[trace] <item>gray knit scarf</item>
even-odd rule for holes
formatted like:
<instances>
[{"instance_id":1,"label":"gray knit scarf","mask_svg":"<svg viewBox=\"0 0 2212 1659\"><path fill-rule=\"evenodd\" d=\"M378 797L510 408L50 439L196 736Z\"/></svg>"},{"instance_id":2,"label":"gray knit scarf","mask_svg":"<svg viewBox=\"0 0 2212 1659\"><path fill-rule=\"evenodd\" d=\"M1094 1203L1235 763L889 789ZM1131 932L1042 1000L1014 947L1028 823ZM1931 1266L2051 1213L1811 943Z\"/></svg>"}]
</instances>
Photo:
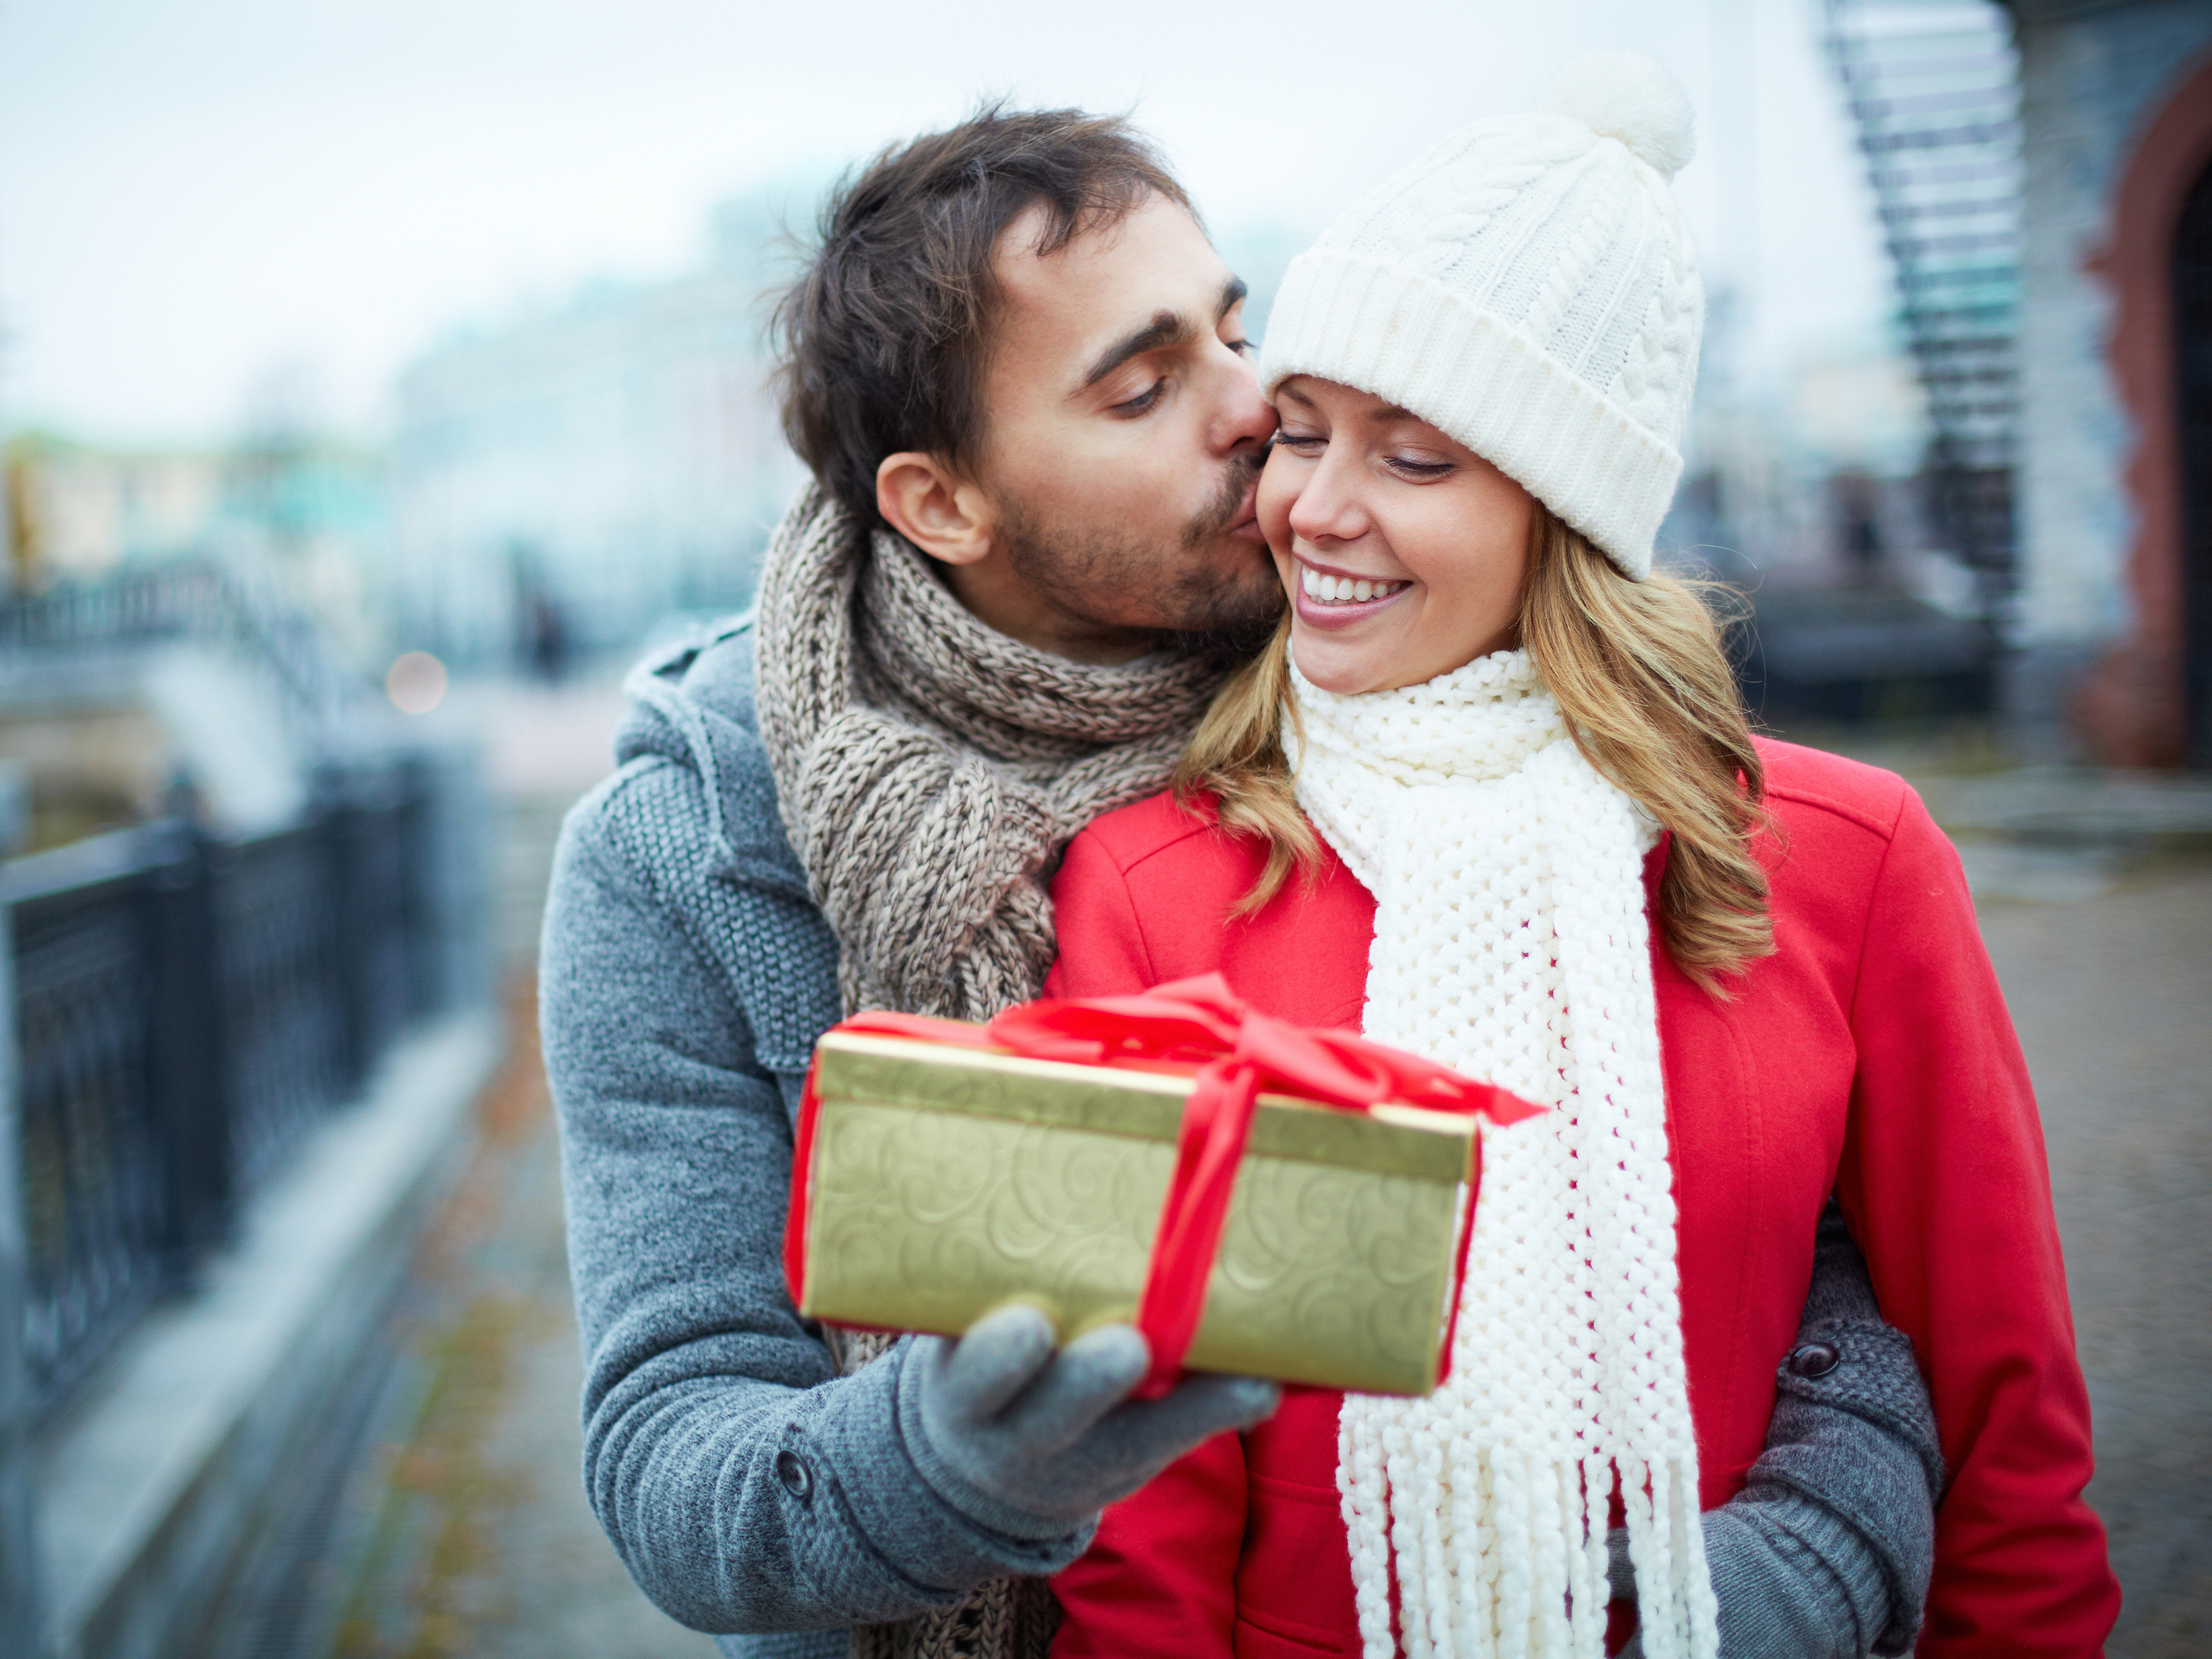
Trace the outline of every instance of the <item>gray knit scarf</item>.
<instances>
[{"instance_id":1,"label":"gray knit scarf","mask_svg":"<svg viewBox=\"0 0 2212 1659\"><path fill-rule=\"evenodd\" d=\"M775 778L781 817L817 898L841 942L841 991L848 1013L869 1006L978 1020L1036 994L1056 952L1047 884L1068 840L1093 818L1161 788L1223 675L1203 658L1166 652L1116 668L1085 665L1036 650L984 626L960 604L920 551L888 530L865 534L848 514L811 489L789 510L769 546L760 586L757 656L759 725Z\"/></svg>"},{"instance_id":2,"label":"gray knit scarf","mask_svg":"<svg viewBox=\"0 0 2212 1659\"><path fill-rule=\"evenodd\" d=\"M1068 840L1093 818L1161 788L1223 675L1201 658L1164 653L1120 668L1082 665L1025 646L977 622L912 544L884 529L870 534L817 489L795 501L770 544L761 580L757 645L759 720L787 831L841 945L840 988L846 1012L872 1007L979 1020L1036 994L1056 953L1048 884ZM853 1659L1043 1659L1058 1621L1058 1607L1041 1578L990 1582L953 1608L852 1631ZM851 1334L834 1345L847 1375L874 1358L894 1338Z\"/></svg>"}]
</instances>

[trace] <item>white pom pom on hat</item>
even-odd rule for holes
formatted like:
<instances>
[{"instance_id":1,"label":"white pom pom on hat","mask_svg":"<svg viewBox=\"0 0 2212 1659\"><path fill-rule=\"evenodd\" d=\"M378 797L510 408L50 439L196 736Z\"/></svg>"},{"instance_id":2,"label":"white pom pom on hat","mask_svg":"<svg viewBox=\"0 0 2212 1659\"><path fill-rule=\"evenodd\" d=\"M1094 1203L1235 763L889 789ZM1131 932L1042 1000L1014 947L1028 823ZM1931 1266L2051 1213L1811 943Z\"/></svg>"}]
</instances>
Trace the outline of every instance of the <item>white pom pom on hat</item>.
<instances>
[{"instance_id":1,"label":"white pom pom on hat","mask_svg":"<svg viewBox=\"0 0 2212 1659\"><path fill-rule=\"evenodd\" d=\"M1554 82L1549 110L1480 119L1455 133L1345 212L1291 266L1272 309L1261 353L1261 384L1270 393L1291 374L1309 374L1366 391L1416 413L1506 472L1637 581L1649 574L1656 535L1674 495L1702 331L1703 298L1694 249L1667 182L1692 154L1693 118L1687 99L1663 67L1640 54L1596 51L1571 62Z\"/></svg>"},{"instance_id":2,"label":"white pom pom on hat","mask_svg":"<svg viewBox=\"0 0 2212 1659\"><path fill-rule=\"evenodd\" d=\"M1656 61L1642 54L1620 51L1594 51L1577 58L1563 69L1553 82L1547 101L1551 110L1582 122L1601 137L1613 138L1670 181L1695 152L1694 113L1686 96L1673 76Z\"/></svg>"}]
</instances>

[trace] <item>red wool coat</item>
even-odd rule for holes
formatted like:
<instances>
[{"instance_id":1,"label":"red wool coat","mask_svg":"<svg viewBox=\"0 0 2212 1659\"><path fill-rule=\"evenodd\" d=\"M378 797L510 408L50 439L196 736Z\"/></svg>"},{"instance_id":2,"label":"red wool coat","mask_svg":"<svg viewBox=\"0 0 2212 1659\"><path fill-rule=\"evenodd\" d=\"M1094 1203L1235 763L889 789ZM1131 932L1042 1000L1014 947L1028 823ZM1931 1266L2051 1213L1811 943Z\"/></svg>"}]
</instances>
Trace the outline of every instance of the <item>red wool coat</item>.
<instances>
[{"instance_id":1,"label":"red wool coat","mask_svg":"<svg viewBox=\"0 0 2212 1659\"><path fill-rule=\"evenodd\" d=\"M2080 1496L2092 1470L2087 1402L2077 1361L2039 1120L2023 1060L1980 938L1957 855L1898 777L1795 745L1761 742L1778 835L1765 843L1777 953L1753 964L1726 1003L1698 990L1654 943L1654 966L1675 1186L1686 1357L1705 1508L1726 1502L1761 1449L1775 1401L1773 1372L1792 1342L1810 1280L1815 1221L1830 1191L1838 1193L1887 1319L1910 1334L1929 1381L1952 1480L1939 1510L1938 1553L1921 1655L2014 1658L2098 1654L2119 1605L2100 1523ZM1336 1395L1295 1390L1269 1425L1210 1442L1107 1515L1091 1552L1053 1582L1066 1613L1054 1659L1158 1653L1261 1659L1360 1652L1336 1485ZM1218 833L1163 795L1105 817L1073 841L1054 886L1061 956L1048 994L1111 995L1216 969L1261 1010L1311 1025L1358 1027L1363 1006L1375 901L1333 856L1311 889L1295 881L1256 916L1227 915L1261 868L1255 844ZM1656 896L1660 853L1645 872Z\"/></svg>"}]
</instances>

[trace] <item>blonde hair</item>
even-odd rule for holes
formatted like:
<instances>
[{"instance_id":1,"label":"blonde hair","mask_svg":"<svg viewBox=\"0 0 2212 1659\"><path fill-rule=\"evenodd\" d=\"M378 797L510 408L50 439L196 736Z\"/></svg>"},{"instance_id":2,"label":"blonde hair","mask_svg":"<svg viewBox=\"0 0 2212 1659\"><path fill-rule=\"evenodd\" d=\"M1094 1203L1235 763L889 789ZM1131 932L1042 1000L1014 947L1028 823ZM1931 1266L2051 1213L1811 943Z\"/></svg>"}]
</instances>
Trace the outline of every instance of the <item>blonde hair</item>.
<instances>
[{"instance_id":1,"label":"blonde hair","mask_svg":"<svg viewBox=\"0 0 2212 1659\"><path fill-rule=\"evenodd\" d=\"M1583 756L1671 833L1659 899L1663 945L1685 974L1713 995L1726 997L1721 981L1773 949L1766 874L1750 850L1753 839L1764 828L1763 769L1716 624L1696 584L1656 574L1639 583L1628 580L1589 541L1535 502L1528 568L1519 617L1519 634ZM1310 876L1320 867L1320 840L1296 801L1281 721L1298 719L1290 678L1290 617L1287 611L1267 646L1219 691L1177 767L1173 787L1185 805L1208 795L1218 823L1266 843L1266 866L1232 913L1245 915L1266 905L1294 872Z\"/></svg>"}]
</instances>

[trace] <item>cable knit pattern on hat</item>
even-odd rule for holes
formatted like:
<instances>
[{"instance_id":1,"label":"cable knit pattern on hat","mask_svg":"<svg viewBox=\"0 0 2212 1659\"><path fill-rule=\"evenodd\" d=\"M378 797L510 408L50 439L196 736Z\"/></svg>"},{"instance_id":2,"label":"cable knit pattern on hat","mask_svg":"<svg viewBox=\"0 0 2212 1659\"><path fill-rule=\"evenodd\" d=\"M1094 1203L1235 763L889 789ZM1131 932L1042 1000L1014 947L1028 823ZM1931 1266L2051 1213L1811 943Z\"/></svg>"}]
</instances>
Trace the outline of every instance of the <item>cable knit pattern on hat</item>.
<instances>
[{"instance_id":1,"label":"cable knit pattern on hat","mask_svg":"<svg viewBox=\"0 0 2212 1659\"><path fill-rule=\"evenodd\" d=\"M1297 720L1285 721L1301 805L1377 902L1364 1031L1553 1107L1543 1118L1486 1137L1484 1179L1448 1382L1425 1400L1348 1395L1340 1417L1340 1483L1366 1659L1391 1655L1390 1587L1394 1565L1406 1653L1414 1659L1601 1655L1606 1622L1607 1504L1618 1485L1626 1505L1647 1656L1712 1659L1718 1642L1698 1514L1697 1460L1680 1331L1674 1213L1642 868L1653 831L1631 800L1584 760L1525 652L1493 653L1419 686L1357 696L1333 696L1293 673Z\"/></svg>"},{"instance_id":2,"label":"cable knit pattern on hat","mask_svg":"<svg viewBox=\"0 0 2212 1659\"><path fill-rule=\"evenodd\" d=\"M1568 66L1553 91L1554 111L1483 119L1458 131L1346 210L1291 266L1273 308L1262 351L1262 384L1271 392L1291 374L1309 374L1362 389L1406 407L1507 471L1638 580L1649 574L1655 536L1674 496L1702 330L1703 297L1694 249L1667 182L1691 152L1691 112L1680 90L1659 64L1632 54L1596 52Z\"/></svg>"}]
</instances>

